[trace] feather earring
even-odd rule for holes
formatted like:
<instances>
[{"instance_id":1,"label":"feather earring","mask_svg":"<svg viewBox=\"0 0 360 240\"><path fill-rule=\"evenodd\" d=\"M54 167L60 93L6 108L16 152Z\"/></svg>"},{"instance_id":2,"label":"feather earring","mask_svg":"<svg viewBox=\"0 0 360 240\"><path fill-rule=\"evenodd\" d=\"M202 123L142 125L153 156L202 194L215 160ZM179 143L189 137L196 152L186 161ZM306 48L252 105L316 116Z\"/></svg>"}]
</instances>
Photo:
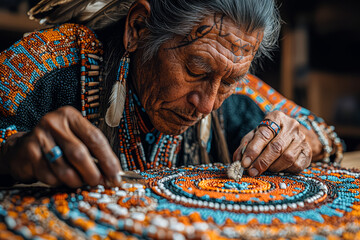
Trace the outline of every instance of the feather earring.
<instances>
[{"instance_id":1,"label":"feather earring","mask_svg":"<svg viewBox=\"0 0 360 240\"><path fill-rule=\"evenodd\" d=\"M119 126L121 118L122 120L125 105L126 95L126 82L128 74L129 65L130 59L127 50L121 59L119 67L116 81L112 89L112 92L109 101L110 105L106 112L105 119L106 124L111 127L115 127Z\"/></svg>"}]
</instances>

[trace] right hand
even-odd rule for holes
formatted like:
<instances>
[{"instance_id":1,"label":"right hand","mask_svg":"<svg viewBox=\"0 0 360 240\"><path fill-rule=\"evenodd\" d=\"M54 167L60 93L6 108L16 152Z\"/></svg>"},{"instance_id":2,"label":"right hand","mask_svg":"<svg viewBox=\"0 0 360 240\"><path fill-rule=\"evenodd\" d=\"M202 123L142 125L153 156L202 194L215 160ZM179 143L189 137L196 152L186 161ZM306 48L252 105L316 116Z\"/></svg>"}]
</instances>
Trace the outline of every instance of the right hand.
<instances>
[{"instance_id":1,"label":"right hand","mask_svg":"<svg viewBox=\"0 0 360 240\"><path fill-rule=\"evenodd\" d=\"M112 150L106 138L100 130L94 126L86 119L74 108L69 106L65 106L53 112L46 114L32 131L28 133L18 133L11 136L3 146L1 158L1 165L5 166L13 178L21 182L29 182L37 180L50 185L55 186L64 184L70 187L75 188L80 187L85 184L93 186L101 183L102 174L107 185L117 186L120 184L121 178L118 173L122 171L118 159ZM49 152L56 144L60 147L64 155L51 163L45 158L45 154ZM93 157L98 160L99 169L95 163Z\"/></svg>"}]
</instances>

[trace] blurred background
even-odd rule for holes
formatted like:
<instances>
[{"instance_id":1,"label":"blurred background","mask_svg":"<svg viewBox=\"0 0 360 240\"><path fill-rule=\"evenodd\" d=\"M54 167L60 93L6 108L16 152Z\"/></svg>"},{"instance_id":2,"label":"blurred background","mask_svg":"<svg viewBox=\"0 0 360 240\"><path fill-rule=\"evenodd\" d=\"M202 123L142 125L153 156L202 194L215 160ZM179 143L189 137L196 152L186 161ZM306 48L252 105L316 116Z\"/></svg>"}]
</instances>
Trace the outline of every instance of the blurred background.
<instances>
[{"instance_id":1,"label":"blurred background","mask_svg":"<svg viewBox=\"0 0 360 240\"><path fill-rule=\"evenodd\" d=\"M335 126L337 132L347 145L347 151L360 150L360 45L360 1L354 0L304 0L300 1L286 0L279 0L280 11L284 22L279 43L279 50L274 52L273 60L265 60L262 68L258 68L256 74L265 81L288 98L305 107L324 118L327 123ZM39 1L33 0L0 0L0 51L4 50L22 37L24 33L32 31L40 26L34 21L29 21L26 12Z\"/></svg>"}]
</instances>

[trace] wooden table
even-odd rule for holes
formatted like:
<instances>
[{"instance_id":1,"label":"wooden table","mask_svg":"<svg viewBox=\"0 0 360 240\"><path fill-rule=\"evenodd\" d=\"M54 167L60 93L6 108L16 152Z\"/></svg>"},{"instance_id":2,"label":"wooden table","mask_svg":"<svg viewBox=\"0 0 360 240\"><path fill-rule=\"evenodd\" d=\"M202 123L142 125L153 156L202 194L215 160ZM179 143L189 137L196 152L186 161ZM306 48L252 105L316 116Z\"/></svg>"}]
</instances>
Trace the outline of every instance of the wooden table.
<instances>
[{"instance_id":1,"label":"wooden table","mask_svg":"<svg viewBox=\"0 0 360 240\"><path fill-rule=\"evenodd\" d=\"M341 164L342 167L349 168L355 168L360 169L360 151L355 151L353 152L349 152L344 154L344 158Z\"/></svg>"}]
</instances>

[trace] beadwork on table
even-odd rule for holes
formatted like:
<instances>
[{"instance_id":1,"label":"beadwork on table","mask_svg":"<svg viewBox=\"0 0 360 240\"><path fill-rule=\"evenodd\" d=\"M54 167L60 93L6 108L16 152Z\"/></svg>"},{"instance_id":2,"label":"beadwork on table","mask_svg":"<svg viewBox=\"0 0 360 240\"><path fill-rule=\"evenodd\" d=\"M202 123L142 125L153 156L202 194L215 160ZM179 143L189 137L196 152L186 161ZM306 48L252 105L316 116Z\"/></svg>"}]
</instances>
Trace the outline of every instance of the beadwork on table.
<instances>
[{"instance_id":1,"label":"beadwork on table","mask_svg":"<svg viewBox=\"0 0 360 240\"><path fill-rule=\"evenodd\" d=\"M15 237L29 239L127 239L253 239L326 239L360 239L360 172L325 165L313 166L296 175L266 173L258 177L245 176L238 182L227 178L225 165L211 165L191 166L175 169L149 170L141 173L145 179L145 185L137 183L123 183L120 188L107 189L102 186L73 190L42 188L25 188L1 191L0 222L0 239Z\"/></svg>"}]
</instances>

